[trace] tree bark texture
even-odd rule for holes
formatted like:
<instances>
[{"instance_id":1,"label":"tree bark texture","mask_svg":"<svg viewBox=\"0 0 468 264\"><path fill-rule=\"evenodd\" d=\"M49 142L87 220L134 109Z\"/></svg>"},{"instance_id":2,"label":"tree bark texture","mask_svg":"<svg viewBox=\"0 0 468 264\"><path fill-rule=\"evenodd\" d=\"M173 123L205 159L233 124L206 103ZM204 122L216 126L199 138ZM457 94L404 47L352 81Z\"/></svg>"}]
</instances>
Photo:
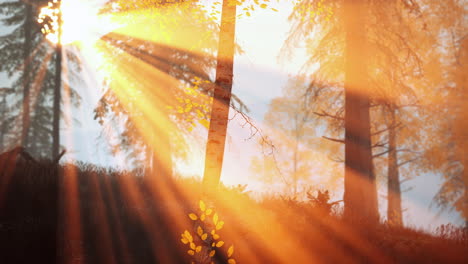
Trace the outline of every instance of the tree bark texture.
<instances>
[{"instance_id":1,"label":"tree bark texture","mask_svg":"<svg viewBox=\"0 0 468 264\"><path fill-rule=\"evenodd\" d=\"M22 122L21 141L21 145L26 148L28 147L28 138L30 122L30 99L31 65L31 61L30 57L32 46L32 7L30 3L25 3L26 7L25 9L26 15L24 26L24 34L23 57L24 68L23 75L23 105Z\"/></svg>"},{"instance_id":2,"label":"tree bark texture","mask_svg":"<svg viewBox=\"0 0 468 264\"><path fill-rule=\"evenodd\" d=\"M365 26L367 10L366 0L346 0L344 13L345 41L346 48L345 49L345 166L344 213L346 218L355 217L366 219L371 222L378 221L377 196L375 181L375 177L373 172L371 142L369 107L370 103L367 85L366 55L365 52L366 43Z\"/></svg>"},{"instance_id":3,"label":"tree bark texture","mask_svg":"<svg viewBox=\"0 0 468 264\"><path fill-rule=\"evenodd\" d=\"M58 38L59 42L56 44L56 48L55 82L53 104L53 135L52 157L54 158L59 155L60 147L60 123L61 109L60 105L61 101L61 86L62 64L62 42L61 44L62 29L61 22L62 24L61 13L59 11L58 20L59 25L58 30Z\"/></svg>"},{"instance_id":4,"label":"tree bark texture","mask_svg":"<svg viewBox=\"0 0 468 264\"><path fill-rule=\"evenodd\" d=\"M217 61L216 78L213 99L206 151L205 168L203 180L204 186L209 188L217 186L220 179L224 154L227 127L230 104L233 79L233 63L234 55L235 33L236 6L234 3L230 4L228 0L224 0L223 3L220 32Z\"/></svg>"},{"instance_id":5,"label":"tree bark texture","mask_svg":"<svg viewBox=\"0 0 468 264\"><path fill-rule=\"evenodd\" d=\"M397 142L396 144L397 137L395 111L396 113L395 107L391 106L390 113L390 121L388 134L389 138L388 167L388 181L387 185L388 189L388 198L387 217L390 224L397 226L402 226L403 224L402 216L401 195L401 190L399 173L397 151Z\"/></svg>"}]
</instances>

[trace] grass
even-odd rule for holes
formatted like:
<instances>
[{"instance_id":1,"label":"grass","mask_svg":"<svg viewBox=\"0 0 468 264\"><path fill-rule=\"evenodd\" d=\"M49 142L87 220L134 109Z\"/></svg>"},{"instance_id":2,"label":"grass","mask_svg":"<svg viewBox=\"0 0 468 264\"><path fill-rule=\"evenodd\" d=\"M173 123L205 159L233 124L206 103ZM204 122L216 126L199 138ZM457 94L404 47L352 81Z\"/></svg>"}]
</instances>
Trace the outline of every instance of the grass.
<instances>
[{"instance_id":1,"label":"grass","mask_svg":"<svg viewBox=\"0 0 468 264\"><path fill-rule=\"evenodd\" d=\"M232 187L221 186L218 192L203 191L200 181L195 179L179 178L175 180L149 174L136 176L132 173L101 168L85 164L56 166L25 163L12 168L0 168L1 189L0 194L0 258L2 263L73 263L180 263L227 263L228 259L235 259L236 263L468 263L468 241L466 231L452 226L441 227L434 235L408 228L395 227L382 223L373 226L364 220L344 220L332 210L323 195L311 196L308 202L280 197L265 197L259 201L250 198L242 186ZM193 237L197 237L197 227L210 224L200 221L200 199L206 202L206 208L212 208L224 223L222 229L216 231L224 245L220 246L213 258L201 258L196 255L209 252L201 250L188 254L190 243L181 243L181 234L188 230ZM190 218L191 213L197 213L197 222ZM235 249L234 254L228 256L231 244ZM71 215L80 220L73 223ZM215 214L211 212L207 219Z\"/></svg>"}]
</instances>

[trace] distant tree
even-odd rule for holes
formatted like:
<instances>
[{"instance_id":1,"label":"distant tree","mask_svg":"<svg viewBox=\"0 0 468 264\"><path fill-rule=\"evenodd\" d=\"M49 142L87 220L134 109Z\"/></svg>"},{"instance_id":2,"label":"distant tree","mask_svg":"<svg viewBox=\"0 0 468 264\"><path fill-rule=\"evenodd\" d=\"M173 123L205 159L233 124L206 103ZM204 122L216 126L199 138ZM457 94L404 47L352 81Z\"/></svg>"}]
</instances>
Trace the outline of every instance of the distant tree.
<instances>
[{"instance_id":1,"label":"distant tree","mask_svg":"<svg viewBox=\"0 0 468 264\"><path fill-rule=\"evenodd\" d=\"M393 222L401 224L401 173L407 179L426 170L422 157L427 145L414 143L418 140L422 141L430 130L427 126L428 111L420 101L433 86L427 85L424 64L436 41L437 34L427 28L427 23L433 15L430 8L423 8L429 1L369 1L367 5L365 35L366 52L365 57L367 66L366 75L367 89L362 89L360 93L369 96L370 130L374 175L384 175L389 182L389 199L393 201L389 203L388 212L396 212ZM318 80L325 84L306 91L321 95L317 108L316 114L327 119L329 139L344 144L341 127L345 125L345 112L346 97L341 89L345 80L345 61L342 55L347 47L345 27L341 26L346 18L343 14L346 10L346 4L340 1L301 1L296 8L297 12L290 16L293 26L285 48L289 48L300 39L305 39L311 56L305 67L319 63L320 65L313 79ZM393 123L392 116L397 120ZM394 217L389 213L389 219ZM302 13L302 18L298 17Z\"/></svg>"},{"instance_id":2,"label":"distant tree","mask_svg":"<svg viewBox=\"0 0 468 264\"><path fill-rule=\"evenodd\" d=\"M50 63L54 57L53 50L40 31L40 26L37 22L38 10L48 1L35 1L34 3L19 1L0 2L0 12L3 16L1 20L4 26L8 27L11 31L0 38L0 71L6 72L12 81L10 102L9 121L14 122L10 126L13 134L19 135L12 139L11 145L22 144L28 152L37 157L51 157L53 108L51 102L53 94L55 66ZM75 105L79 103L79 95L71 88L71 98ZM73 54L67 53L68 62L75 61Z\"/></svg>"},{"instance_id":3,"label":"distant tree","mask_svg":"<svg viewBox=\"0 0 468 264\"><path fill-rule=\"evenodd\" d=\"M320 129L318 116L313 113L314 109L310 104L315 104L314 100L303 95L307 85L318 85L313 82L307 84L308 80L302 75L291 79L284 88L282 96L275 98L270 102L268 110L264 118L264 130L275 149L264 149L263 150L263 157L256 157L252 160L251 167L260 181L277 185L281 181L285 184L286 192L297 198L299 193L305 189L300 190L299 183L303 186L309 185L316 186L324 185L328 189L333 188L337 173L337 163L329 160L328 156L333 148L331 142L322 140L318 136ZM260 141L260 147L265 148L264 144Z\"/></svg>"},{"instance_id":4,"label":"distant tree","mask_svg":"<svg viewBox=\"0 0 468 264\"><path fill-rule=\"evenodd\" d=\"M432 116L430 120L433 136L426 141L431 149L423 156L427 166L430 170L440 172L443 176L443 184L433 200L443 209L456 209L465 220L466 227L468 224L468 161L466 152L468 148L467 126L466 122L468 109L466 105L468 97L467 79L466 75L468 62L468 42L467 13L465 1L452 0L442 3L433 3L431 23L435 31L441 35L437 52L432 52L433 63L427 66L432 73L429 80L434 87L434 92L427 96L432 109Z\"/></svg>"}]
</instances>

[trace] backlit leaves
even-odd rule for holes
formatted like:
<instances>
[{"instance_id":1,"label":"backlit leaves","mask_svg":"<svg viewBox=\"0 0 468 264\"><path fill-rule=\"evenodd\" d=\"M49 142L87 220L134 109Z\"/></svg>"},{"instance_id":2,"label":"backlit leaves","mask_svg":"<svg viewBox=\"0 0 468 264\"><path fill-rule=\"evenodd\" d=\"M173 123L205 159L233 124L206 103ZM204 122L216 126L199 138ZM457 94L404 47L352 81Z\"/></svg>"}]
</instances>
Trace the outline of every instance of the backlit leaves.
<instances>
[{"instance_id":1,"label":"backlit leaves","mask_svg":"<svg viewBox=\"0 0 468 264\"><path fill-rule=\"evenodd\" d=\"M187 230L184 231L181 236L181 242L189 247L187 254L194 257L195 263L198 263L196 259L202 259L206 260L214 257L217 250L221 250L226 243L221 238L217 231L223 228L224 224L224 221L220 220L217 212L213 208L209 208L203 200L200 200L198 204L198 213L189 213L188 216L191 221L196 221L194 236ZM232 245L227 249L226 254L228 257L228 263L237 263L232 257L234 250L234 246ZM207 217L205 216L212 216L213 217Z\"/></svg>"}]
</instances>

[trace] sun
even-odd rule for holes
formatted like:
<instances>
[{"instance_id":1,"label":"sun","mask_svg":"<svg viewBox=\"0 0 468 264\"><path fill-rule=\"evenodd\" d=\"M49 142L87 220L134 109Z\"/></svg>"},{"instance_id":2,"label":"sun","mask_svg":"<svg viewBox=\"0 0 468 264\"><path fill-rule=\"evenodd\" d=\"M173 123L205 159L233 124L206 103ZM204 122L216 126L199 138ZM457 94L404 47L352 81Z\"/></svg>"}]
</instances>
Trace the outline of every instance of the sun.
<instances>
[{"instance_id":1,"label":"sun","mask_svg":"<svg viewBox=\"0 0 468 264\"><path fill-rule=\"evenodd\" d=\"M97 40L99 37L117 27L117 25L111 23L109 18L98 14L100 7L96 4L100 1L78 0L52 0L46 6L41 9L38 21L43 26L42 31L45 35L47 40L55 44L59 43L63 45L75 43L88 43ZM59 29L61 29L61 37L59 42ZM59 28L59 20L61 20L61 28Z\"/></svg>"}]
</instances>

